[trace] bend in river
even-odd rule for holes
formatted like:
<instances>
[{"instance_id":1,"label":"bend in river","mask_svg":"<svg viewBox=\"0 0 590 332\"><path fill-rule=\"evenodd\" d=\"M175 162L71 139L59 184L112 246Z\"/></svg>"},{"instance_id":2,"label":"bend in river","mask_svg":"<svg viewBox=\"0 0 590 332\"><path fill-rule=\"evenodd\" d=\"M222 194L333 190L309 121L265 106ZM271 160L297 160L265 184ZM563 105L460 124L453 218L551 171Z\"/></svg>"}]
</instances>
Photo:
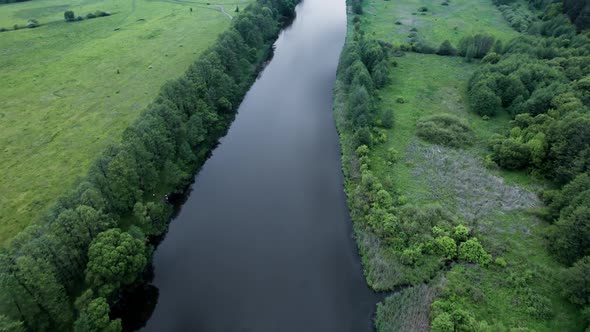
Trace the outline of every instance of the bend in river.
<instances>
[{"instance_id":1,"label":"bend in river","mask_svg":"<svg viewBox=\"0 0 590 332\"><path fill-rule=\"evenodd\" d=\"M351 229L340 170L340 150L332 113L332 94L338 60L346 32L345 0L306 0L297 7L297 17L291 26L282 32L277 42L273 58L246 96L228 133L197 176L191 193L154 256L155 277L154 284L159 290L159 299L153 314L144 331L340 331L372 331L371 320L377 297L365 284L355 244L351 237Z\"/></svg>"}]
</instances>

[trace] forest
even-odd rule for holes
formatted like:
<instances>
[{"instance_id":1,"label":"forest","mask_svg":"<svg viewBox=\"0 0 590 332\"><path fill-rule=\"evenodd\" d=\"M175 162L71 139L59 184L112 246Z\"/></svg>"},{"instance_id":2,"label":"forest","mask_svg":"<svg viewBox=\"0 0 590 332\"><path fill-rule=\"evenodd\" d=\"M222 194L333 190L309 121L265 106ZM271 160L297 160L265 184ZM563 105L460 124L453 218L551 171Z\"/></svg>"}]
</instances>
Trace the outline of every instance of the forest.
<instances>
[{"instance_id":1,"label":"forest","mask_svg":"<svg viewBox=\"0 0 590 332\"><path fill-rule=\"evenodd\" d=\"M449 39L435 43L422 33L420 23L411 28L406 42L396 43L374 37L382 31L379 9L414 4L416 17L429 15L432 10L413 1L389 4L374 0L350 0L349 35L340 60L335 110L343 153L343 168L347 181L346 190L367 280L372 289L393 292L378 308L376 323L378 330L487 331L582 330L580 323L568 322L564 315L575 316L590 326L590 289L587 279L590 269L590 98L590 45L587 34L590 5L589 1L494 1L501 15L519 34L514 39L498 38L492 33L464 34L454 46ZM412 168L425 172L420 164L442 150L448 160L432 172L440 172L452 162L464 169L471 167L469 154L476 154L488 170L481 173L501 174L525 183L542 183L533 189L544 204L539 205L523 202L512 217L475 217L462 213L473 198L447 204L456 198L438 198L439 203L423 204L411 199L420 195L404 191L406 181L390 170ZM408 83L416 77L401 76L400 67L409 63L410 52L446 64L442 57L459 58L473 70L466 82L465 101L469 114L437 113L412 120L413 134L428 144L411 143L402 150L386 147L393 144L390 135L405 135L406 117L399 109L412 102L402 96L388 95L391 91L404 90L391 85ZM541 220L534 232L540 234L533 245L548 251L550 262L520 269L507 259L514 244L487 230L488 219L513 225L524 224L523 218ZM400 29L407 29L405 20L384 16ZM449 179L436 189L448 192ZM411 156L421 149L425 151L420 159ZM448 1L442 4L452 9L457 1ZM542 269L550 272L551 277L542 277ZM488 282L502 285L487 289ZM486 205L480 205L476 211L480 214ZM567 310L568 314L557 314L557 310ZM528 197L523 191L516 195ZM431 159L433 168L438 161Z\"/></svg>"},{"instance_id":2,"label":"forest","mask_svg":"<svg viewBox=\"0 0 590 332\"><path fill-rule=\"evenodd\" d=\"M194 174L233 120L237 107L269 54L271 45L283 24L293 17L295 4L292 0L260 0L244 9L233 21L231 26L187 71L181 78L167 82L154 100L125 132L120 143L110 145L94 162L87 176L83 177L72 191L60 198L43 220L20 233L0 253L0 331L121 331L121 319L110 319L110 307L118 303L122 291L141 281L142 274L149 266L157 239L166 231L173 209L167 198L169 194L183 192L192 181Z\"/></svg>"}]
</instances>

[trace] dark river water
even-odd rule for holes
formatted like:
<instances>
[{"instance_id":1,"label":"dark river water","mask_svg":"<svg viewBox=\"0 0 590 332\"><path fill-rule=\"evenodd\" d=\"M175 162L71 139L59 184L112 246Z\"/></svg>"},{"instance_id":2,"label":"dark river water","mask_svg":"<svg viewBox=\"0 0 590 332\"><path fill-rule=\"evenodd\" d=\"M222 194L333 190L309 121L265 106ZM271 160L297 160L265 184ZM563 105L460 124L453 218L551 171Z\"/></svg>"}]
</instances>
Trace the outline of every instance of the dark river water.
<instances>
[{"instance_id":1,"label":"dark river water","mask_svg":"<svg viewBox=\"0 0 590 332\"><path fill-rule=\"evenodd\" d=\"M372 331L371 320L378 297L365 284L355 244L351 237L351 225L343 191L343 179L340 169L340 149L332 112L332 95L338 59L346 33L345 0L306 0L297 7L297 18L278 38L273 58L246 96L230 129L196 178L191 193L154 256L155 277L153 283L159 290L158 303L144 331L252 331L256 332L309 331Z\"/></svg>"}]
</instances>

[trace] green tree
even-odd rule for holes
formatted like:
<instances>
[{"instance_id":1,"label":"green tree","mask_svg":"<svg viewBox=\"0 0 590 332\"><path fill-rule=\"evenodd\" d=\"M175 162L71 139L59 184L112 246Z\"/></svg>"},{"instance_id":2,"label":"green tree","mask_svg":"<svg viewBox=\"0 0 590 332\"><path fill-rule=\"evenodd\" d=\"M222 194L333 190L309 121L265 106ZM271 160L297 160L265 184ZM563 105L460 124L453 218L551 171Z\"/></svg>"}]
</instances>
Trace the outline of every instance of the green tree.
<instances>
[{"instance_id":1,"label":"green tree","mask_svg":"<svg viewBox=\"0 0 590 332\"><path fill-rule=\"evenodd\" d=\"M472 238L460 244L459 249L459 259L467 262L474 263L479 265L484 266L491 262L492 258L485 250L476 238Z\"/></svg>"},{"instance_id":2,"label":"green tree","mask_svg":"<svg viewBox=\"0 0 590 332\"><path fill-rule=\"evenodd\" d=\"M136 219L138 220L138 224L146 235L160 235L164 233L167 227L169 218L171 214L172 210L170 206L164 203L158 202L149 202L145 204L139 202L135 204L133 212Z\"/></svg>"},{"instance_id":3,"label":"green tree","mask_svg":"<svg viewBox=\"0 0 590 332\"><path fill-rule=\"evenodd\" d=\"M576 262L572 267L567 269L563 275L563 295L568 298L570 302L579 305L585 305L590 304L590 256L587 256Z\"/></svg>"},{"instance_id":4,"label":"green tree","mask_svg":"<svg viewBox=\"0 0 590 332\"><path fill-rule=\"evenodd\" d=\"M463 225L458 225L454 227L452 238L458 242L462 242L467 240L469 235L469 231L468 228Z\"/></svg>"},{"instance_id":5,"label":"green tree","mask_svg":"<svg viewBox=\"0 0 590 332\"><path fill-rule=\"evenodd\" d=\"M99 234L90 246L88 253L89 260L86 271L86 281L93 288L97 290L99 295L104 297L108 297L122 285L127 285L132 283L144 268L147 262L145 246L142 241L134 238L128 233L122 232L119 228L111 229Z\"/></svg>"},{"instance_id":6,"label":"green tree","mask_svg":"<svg viewBox=\"0 0 590 332\"><path fill-rule=\"evenodd\" d=\"M471 109L480 115L484 116L494 116L501 108L501 98L496 95L490 88L483 84L478 84L471 89L469 93L469 101Z\"/></svg>"},{"instance_id":7,"label":"green tree","mask_svg":"<svg viewBox=\"0 0 590 332\"><path fill-rule=\"evenodd\" d=\"M438 254L442 256L447 260L451 260L455 258L457 254L457 245L454 239L450 237L446 236L442 236L435 239L435 247Z\"/></svg>"},{"instance_id":8,"label":"green tree","mask_svg":"<svg viewBox=\"0 0 590 332\"><path fill-rule=\"evenodd\" d=\"M3 332L25 332L25 330L22 322L20 321L15 321L4 315L0 314L0 331Z\"/></svg>"},{"instance_id":9,"label":"green tree","mask_svg":"<svg viewBox=\"0 0 590 332\"><path fill-rule=\"evenodd\" d=\"M431 324L431 331L434 332L454 332L455 330L455 324L454 324L452 316L449 314L444 312L434 317L434 318Z\"/></svg>"},{"instance_id":10,"label":"green tree","mask_svg":"<svg viewBox=\"0 0 590 332\"><path fill-rule=\"evenodd\" d=\"M69 10L68 10L64 12L64 19L69 22L74 21L75 19L75 15L73 11Z\"/></svg>"},{"instance_id":11,"label":"green tree","mask_svg":"<svg viewBox=\"0 0 590 332\"><path fill-rule=\"evenodd\" d=\"M457 51L452 45L449 40L446 40L442 42L438 49L437 54L445 56L452 56L456 54L458 52Z\"/></svg>"},{"instance_id":12,"label":"green tree","mask_svg":"<svg viewBox=\"0 0 590 332\"><path fill-rule=\"evenodd\" d=\"M91 301L81 312L79 317L74 324L74 332L117 332L122 331L121 319L111 321L109 317L110 308L105 298L100 297Z\"/></svg>"}]
</instances>

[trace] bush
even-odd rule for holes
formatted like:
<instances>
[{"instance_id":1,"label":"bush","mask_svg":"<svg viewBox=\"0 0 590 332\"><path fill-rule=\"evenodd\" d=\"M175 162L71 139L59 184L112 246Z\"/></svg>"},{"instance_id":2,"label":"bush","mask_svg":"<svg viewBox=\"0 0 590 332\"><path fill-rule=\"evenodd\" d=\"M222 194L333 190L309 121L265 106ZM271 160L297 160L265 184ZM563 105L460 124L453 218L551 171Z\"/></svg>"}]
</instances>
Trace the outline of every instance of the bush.
<instances>
[{"instance_id":1,"label":"bush","mask_svg":"<svg viewBox=\"0 0 590 332\"><path fill-rule=\"evenodd\" d=\"M496 115L501 108L502 102L501 98L496 95L489 87L484 84L478 84L469 90L469 101L471 109L481 116L492 116Z\"/></svg>"},{"instance_id":2,"label":"bush","mask_svg":"<svg viewBox=\"0 0 590 332\"><path fill-rule=\"evenodd\" d=\"M1 27L0 28L0 32L4 32L8 31L8 29Z\"/></svg>"},{"instance_id":3,"label":"bush","mask_svg":"<svg viewBox=\"0 0 590 332\"><path fill-rule=\"evenodd\" d=\"M489 255L478 241L477 238L473 238L466 241L459 246L459 259L471 263L475 263L481 266L485 266L490 263L492 259L491 255Z\"/></svg>"},{"instance_id":4,"label":"bush","mask_svg":"<svg viewBox=\"0 0 590 332\"><path fill-rule=\"evenodd\" d=\"M506 138L508 139L492 140L493 161L501 167L508 169L521 169L526 168L529 164L531 153L529 146L512 138Z\"/></svg>"},{"instance_id":5,"label":"bush","mask_svg":"<svg viewBox=\"0 0 590 332\"><path fill-rule=\"evenodd\" d=\"M484 57L492 48L495 41L495 37L488 35L478 34L474 36L468 36L461 39L459 43L459 54L469 59L474 58L480 59Z\"/></svg>"},{"instance_id":6,"label":"bush","mask_svg":"<svg viewBox=\"0 0 590 332\"><path fill-rule=\"evenodd\" d=\"M456 226L455 226L452 237L458 242L462 242L467 240L469 235L469 230L463 225L458 225Z\"/></svg>"},{"instance_id":7,"label":"bush","mask_svg":"<svg viewBox=\"0 0 590 332\"><path fill-rule=\"evenodd\" d=\"M87 19L92 19L98 17L93 13L88 13L86 16Z\"/></svg>"},{"instance_id":8,"label":"bush","mask_svg":"<svg viewBox=\"0 0 590 332\"><path fill-rule=\"evenodd\" d=\"M434 332L454 332L455 330L455 325L452 317L449 313L443 312L435 317L432 322L431 327L431 331Z\"/></svg>"},{"instance_id":9,"label":"bush","mask_svg":"<svg viewBox=\"0 0 590 332\"><path fill-rule=\"evenodd\" d=\"M454 239L450 237L446 236L442 236L435 239L435 246L436 252L447 260L451 260L455 258L457 254L457 245Z\"/></svg>"},{"instance_id":10,"label":"bush","mask_svg":"<svg viewBox=\"0 0 590 332\"><path fill-rule=\"evenodd\" d=\"M35 19L29 19L27 22L26 27L29 28L35 28L40 26L39 22Z\"/></svg>"},{"instance_id":11,"label":"bush","mask_svg":"<svg viewBox=\"0 0 590 332\"><path fill-rule=\"evenodd\" d=\"M424 6L423 6L419 8L418 7L418 12L427 12L428 10L428 8Z\"/></svg>"},{"instance_id":12,"label":"bush","mask_svg":"<svg viewBox=\"0 0 590 332\"><path fill-rule=\"evenodd\" d=\"M449 114L439 114L424 118L418 121L416 134L423 139L432 143L437 144L454 147L460 147L468 145L473 141L473 135L469 126L458 118Z\"/></svg>"},{"instance_id":13,"label":"bush","mask_svg":"<svg viewBox=\"0 0 590 332\"><path fill-rule=\"evenodd\" d=\"M442 55L451 56L456 55L457 51L448 40L445 40L439 47L437 53L438 55Z\"/></svg>"},{"instance_id":14,"label":"bush","mask_svg":"<svg viewBox=\"0 0 590 332\"><path fill-rule=\"evenodd\" d=\"M75 21L75 15L73 11L69 10L68 10L64 12L64 17L65 21L70 22Z\"/></svg>"}]
</instances>

